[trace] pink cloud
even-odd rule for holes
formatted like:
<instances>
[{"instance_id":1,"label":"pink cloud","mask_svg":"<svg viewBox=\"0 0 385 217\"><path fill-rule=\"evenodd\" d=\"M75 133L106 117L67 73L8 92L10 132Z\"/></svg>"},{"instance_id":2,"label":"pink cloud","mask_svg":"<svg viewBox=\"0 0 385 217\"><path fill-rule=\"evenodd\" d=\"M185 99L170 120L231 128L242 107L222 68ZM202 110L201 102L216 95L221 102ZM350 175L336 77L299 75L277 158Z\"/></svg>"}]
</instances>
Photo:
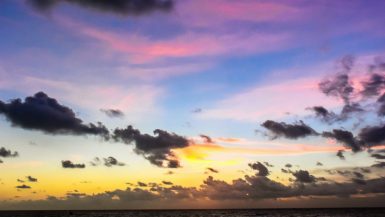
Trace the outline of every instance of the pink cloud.
<instances>
[{"instance_id":1,"label":"pink cloud","mask_svg":"<svg viewBox=\"0 0 385 217\"><path fill-rule=\"evenodd\" d=\"M145 63L164 58L178 58L210 56L218 56L227 55L236 56L248 54L255 54L274 51L283 49L289 46L288 42L291 36L288 34L282 33L278 34L274 33L250 32L242 32L220 33L213 32L209 33L199 33L188 31L177 36L166 39L152 39L143 35L132 33L121 33L103 30L64 18L60 17L59 22L77 31L81 34L103 43L102 44L107 51L116 52L127 55L129 63Z\"/></svg>"},{"instance_id":2,"label":"pink cloud","mask_svg":"<svg viewBox=\"0 0 385 217\"><path fill-rule=\"evenodd\" d=\"M297 19L303 15L303 9L301 12L300 8L296 7L285 2L264 1L246 0L242 1L222 0L212 0L208 1L202 0L189 0L178 3L176 10L179 15L178 17L180 22L190 26L203 26L205 27L219 25L223 24L229 21L238 21L261 22L286 22L295 19Z\"/></svg>"}]
</instances>

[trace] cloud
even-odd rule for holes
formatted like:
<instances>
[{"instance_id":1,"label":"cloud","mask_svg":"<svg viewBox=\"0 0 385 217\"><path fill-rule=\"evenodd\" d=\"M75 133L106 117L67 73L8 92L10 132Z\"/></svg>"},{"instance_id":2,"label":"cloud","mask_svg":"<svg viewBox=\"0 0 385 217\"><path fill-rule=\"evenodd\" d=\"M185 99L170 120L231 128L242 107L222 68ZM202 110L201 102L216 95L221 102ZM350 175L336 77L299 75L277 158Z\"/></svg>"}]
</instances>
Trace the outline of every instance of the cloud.
<instances>
[{"instance_id":1,"label":"cloud","mask_svg":"<svg viewBox=\"0 0 385 217\"><path fill-rule=\"evenodd\" d=\"M338 150L337 154L335 155L338 156L341 160L345 160L344 151L342 150Z\"/></svg>"},{"instance_id":2,"label":"cloud","mask_svg":"<svg viewBox=\"0 0 385 217\"><path fill-rule=\"evenodd\" d=\"M205 143L213 143L213 140L211 139L212 138L206 135L201 134L200 137L203 138Z\"/></svg>"},{"instance_id":3,"label":"cloud","mask_svg":"<svg viewBox=\"0 0 385 217\"><path fill-rule=\"evenodd\" d=\"M62 162L62 166L63 168L67 168L76 169L74 168L84 169L86 167L85 164L76 164L72 162L69 160L63 160Z\"/></svg>"},{"instance_id":4,"label":"cloud","mask_svg":"<svg viewBox=\"0 0 385 217\"><path fill-rule=\"evenodd\" d=\"M179 161L174 153L171 149L176 149L185 148L189 146L189 141L185 137L159 129L154 130L154 136L147 134L142 134L139 130L135 129L131 126L127 126L127 128L123 129L118 128L114 130L112 137L115 141L119 141L126 144L130 144L134 142L135 146L134 151L138 154L142 155L154 165L161 167L176 168L180 167Z\"/></svg>"},{"instance_id":5,"label":"cloud","mask_svg":"<svg viewBox=\"0 0 385 217\"><path fill-rule=\"evenodd\" d=\"M342 69L342 71L338 72L338 74L330 78L324 80L319 83L319 88L325 95L330 96L334 96L340 98L344 101L345 105L350 103L351 94L353 93L354 89L354 88L351 82L348 74L352 68L354 64L354 57L349 55L344 57L340 60L340 65Z\"/></svg>"},{"instance_id":6,"label":"cloud","mask_svg":"<svg viewBox=\"0 0 385 217\"><path fill-rule=\"evenodd\" d=\"M385 124L377 126L370 126L362 128L358 135L359 139L365 144L370 147L381 145L385 140Z\"/></svg>"},{"instance_id":7,"label":"cloud","mask_svg":"<svg viewBox=\"0 0 385 217\"><path fill-rule=\"evenodd\" d=\"M318 166L322 166L324 165L320 162L317 162L316 165Z\"/></svg>"},{"instance_id":8,"label":"cloud","mask_svg":"<svg viewBox=\"0 0 385 217\"><path fill-rule=\"evenodd\" d=\"M0 157L6 158L11 157L17 157L19 155L18 152L13 152L13 154L11 150L8 150L3 147L1 147L0 150Z\"/></svg>"},{"instance_id":9,"label":"cloud","mask_svg":"<svg viewBox=\"0 0 385 217\"><path fill-rule=\"evenodd\" d=\"M385 168L385 162L378 162L374 164L370 167L382 168Z\"/></svg>"},{"instance_id":10,"label":"cloud","mask_svg":"<svg viewBox=\"0 0 385 217\"><path fill-rule=\"evenodd\" d=\"M117 109L101 109L99 110L108 116L108 117L113 118L120 118L124 117L124 114L121 110Z\"/></svg>"},{"instance_id":11,"label":"cloud","mask_svg":"<svg viewBox=\"0 0 385 217\"><path fill-rule=\"evenodd\" d=\"M298 170L300 171L296 171L291 174L297 179L294 181L298 182L303 183L312 183L316 182L317 178L309 173L308 171L304 170Z\"/></svg>"},{"instance_id":12,"label":"cloud","mask_svg":"<svg viewBox=\"0 0 385 217\"><path fill-rule=\"evenodd\" d=\"M365 97L370 97L379 95L381 92L385 87L385 76L382 75L377 73L372 73L368 81L366 81L362 82L363 89L361 92L361 94Z\"/></svg>"},{"instance_id":13,"label":"cloud","mask_svg":"<svg viewBox=\"0 0 385 217\"><path fill-rule=\"evenodd\" d=\"M332 123L333 122L337 119L337 115L334 113L329 111L325 108L322 106L315 106L307 109L314 111L314 112L316 115L316 117L317 117L324 121L328 123Z\"/></svg>"},{"instance_id":14,"label":"cloud","mask_svg":"<svg viewBox=\"0 0 385 217\"><path fill-rule=\"evenodd\" d=\"M209 167L207 167L206 170L213 173L219 173L219 171L213 168Z\"/></svg>"},{"instance_id":15,"label":"cloud","mask_svg":"<svg viewBox=\"0 0 385 217\"><path fill-rule=\"evenodd\" d=\"M15 99L7 103L0 101L0 114L4 115L13 126L20 127L24 129L34 130L38 130L48 134L65 134L84 135L88 134L93 135L99 135L105 137L107 137L109 133L108 129L101 123L96 124L84 124L83 121L76 116L72 109L69 108L58 103L56 99L50 97L46 94L42 92L38 92L34 96L26 97L24 102L20 99Z\"/></svg>"},{"instance_id":16,"label":"cloud","mask_svg":"<svg viewBox=\"0 0 385 217\"><path fill-rule=\"evenodd\" d=\"M259 176L263 176L264 177L269 175L269 171L266 166L265 166L261 163L259 162L255 162L257 163L252 163L248 164L250 168L254 169L252 170L256 170L258 171L257 175Z\"/></svg>"},{"instance_id":17,"label":"cloud","mask_svg":"<svg viewBox=\"0 0 385 217\"><path fill-rule=\"evenodd\" d=\"M119 162L116 158L109 156L111 157L105 158L104 159L104 165L108 167L117 166L125 166L125 163Z\"/></svg>"},{"instance_id":18,"label":"cloud","mask_svg":"<svg viewBox=\"0 0 385 217\"><path fill-rule=\"evenodd\" d=\"M317 132L307 125L305 124L301 121L297 123L293 124L287 124L283 122L276 122L271 120L267 120L260 126L262 126L267 129L271 132L273 136L271 137L274 139L279 137L283 137L291 139L296 139L312 135L317 135Z\"/></svg>"},{"instance_id":19,"label":"cloud","mask_svg":"<svg viewBox=\"0 0 385 217\"><path fill-rule=\"evenodd\" d=\"M149 13L155 11L170 11L173 7L173 0L139 0L141 1L133 0L107 0L109 1L101 0L28 0L28 4L29 3L36 9L40 11L45 11L49 10L56 5L64 2L70 4L76 5L82 7L86 9L91 9L97 11L110 13L127 16L137 16Z\"/></svg>"},{"instance_id":20,"label":"cloud","mask_svg":"<svg viewBox=\"0 0 385 217\"><path fill-rule=\"evenodd\" d=\"M337 142L341 143L346 147L350 148L354 152L356 152L361 151L364 145L361 141L354 137L352 133L348 131L344 130L337 129L333 129L333 131L331 132L323 132L322 135L323 137L335 139Z\"/></svg>"},{"instance_id":21,"label":"cloud","mask_svg":"<svg viewBox=\"0 0 385 217\"><path fill-rule=\"evenodd\" d=\"M31 189L31 187L27 185L23 184L23 185L16 186L17 189Z\"/></svg>"},{"instance_id":22,"label":"cloud","mask_svg":"<svg viewBox=\"0 0 385 217\"><path fill-rule=\"evenodd\" d=\"M29 182L38 182L38 179L31 176L28 176L26 177Z\"/></svg>"},{"instance_id":23,"label":"cloud","mask_svg":"<svg viewBox=\"0 0 385 217\"><path fill-rule=\"evenodd\" d=\"M163 184L168 185L173 185L173 183L169 181L162 181Z\"/></svg>"}]
</instances>

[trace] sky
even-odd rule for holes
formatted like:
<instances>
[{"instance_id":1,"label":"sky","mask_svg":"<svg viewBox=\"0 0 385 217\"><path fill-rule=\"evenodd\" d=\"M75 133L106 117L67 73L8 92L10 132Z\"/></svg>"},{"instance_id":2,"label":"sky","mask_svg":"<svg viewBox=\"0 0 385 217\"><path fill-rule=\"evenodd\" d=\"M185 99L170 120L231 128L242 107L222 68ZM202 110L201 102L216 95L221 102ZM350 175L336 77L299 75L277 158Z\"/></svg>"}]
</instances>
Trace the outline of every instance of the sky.
<instances>
[{"instance_id":1,"label":"sky","mask_svg":"<svg viewBox=\"0 0 385 217\"><path fill-rule=\"evenodd\" d=\"M383 27L385 2L360 0L340 1L316 0L265 1L261 0L109 0L1 0L0 5L0 196L0 209L159 209L192 208L275 208L298 207L370 207L383 206L385 198L385 32Z\"/></svg>"}]
</instances>

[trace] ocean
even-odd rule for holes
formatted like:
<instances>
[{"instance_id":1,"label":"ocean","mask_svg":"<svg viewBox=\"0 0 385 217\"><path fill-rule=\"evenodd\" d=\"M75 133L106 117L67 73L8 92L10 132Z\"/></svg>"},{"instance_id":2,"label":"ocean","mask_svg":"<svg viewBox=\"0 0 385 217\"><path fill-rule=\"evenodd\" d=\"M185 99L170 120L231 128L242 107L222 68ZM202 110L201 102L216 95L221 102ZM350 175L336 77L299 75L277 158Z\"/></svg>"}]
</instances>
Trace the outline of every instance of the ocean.
<instances>
[{"instance_id":1,"label":"ocean","mask_svg":"<svg viewBox=\"0 0 385 217\"><path fill-rule=\"evenodd\" d=\"M358 208L356 209L253 209L231 210L168 210L134 211L0 211L0 216L11 217L254 217L252 216L261 217L385 217L385 208Z\"/></svg>"}]
</instances>

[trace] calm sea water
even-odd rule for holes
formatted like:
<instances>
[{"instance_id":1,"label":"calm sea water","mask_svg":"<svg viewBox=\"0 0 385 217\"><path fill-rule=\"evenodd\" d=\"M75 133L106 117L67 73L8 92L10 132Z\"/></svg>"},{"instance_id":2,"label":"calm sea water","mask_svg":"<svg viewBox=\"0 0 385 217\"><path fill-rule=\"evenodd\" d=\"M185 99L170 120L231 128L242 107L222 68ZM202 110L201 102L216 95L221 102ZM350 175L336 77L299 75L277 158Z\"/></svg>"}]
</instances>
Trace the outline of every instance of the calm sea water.
<instances>
[{"instance_id":1,"label":"calm sea water","mask_svg":"<svg viewBox=\"0 0 385 217\"><path fill-rule=\"evenodd\" d=\"M255 216L260 217L385 217L385 209L374 208L376 209L281 209L271 210L267 209L263 210L194 210L152 211L27 211L12 211L0 212L0 216L11 217L251 217Z\"/></svg>"}]
</instances>

